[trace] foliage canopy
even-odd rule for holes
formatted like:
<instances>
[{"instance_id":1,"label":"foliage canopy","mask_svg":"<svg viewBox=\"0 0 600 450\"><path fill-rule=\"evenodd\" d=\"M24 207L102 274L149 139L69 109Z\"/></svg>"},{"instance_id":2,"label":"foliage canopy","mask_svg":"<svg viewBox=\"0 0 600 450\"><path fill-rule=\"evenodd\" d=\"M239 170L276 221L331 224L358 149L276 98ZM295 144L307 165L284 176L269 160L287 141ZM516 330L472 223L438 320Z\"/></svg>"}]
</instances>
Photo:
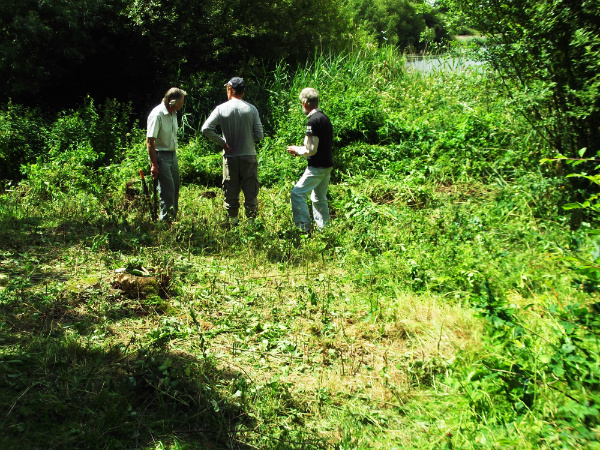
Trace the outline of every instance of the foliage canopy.
<instances>
[{"instance_id":1,"label":"foliage canopy","mask_svg":"<svg viewBox=\"0 0 600 450\"><path fill-rule=\"evenodd\" d=\"M491 64L514 99L514 104L526 115L533 127L539 130L557 152L569 157L589 156L594 157L600 149L600 3L596 0L522 0L515 2L492 0L483 2L472 0L449 0L442 2L456 12L461 12L468 23L481 32L487 38L481 44L482 57Z\"/></svg>"}]
</instances>

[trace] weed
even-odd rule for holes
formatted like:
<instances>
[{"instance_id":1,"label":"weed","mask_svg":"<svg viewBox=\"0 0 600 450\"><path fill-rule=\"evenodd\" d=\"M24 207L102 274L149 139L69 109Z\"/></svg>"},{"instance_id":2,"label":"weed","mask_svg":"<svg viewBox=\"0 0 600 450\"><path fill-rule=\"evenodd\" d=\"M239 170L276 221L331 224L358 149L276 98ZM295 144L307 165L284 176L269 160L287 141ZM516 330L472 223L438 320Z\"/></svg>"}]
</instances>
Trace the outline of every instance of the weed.
<instances>
[{"instance_id":1,"label":"weed","mask_svg":"<svg viewBox=\"0 0 600 450\"><path fill-rule=\"evenodd\" d=\"M337 56L323 55L294 72L282 63L266 80L269 136L259 147L261 185L258 221L228 227L219 190L221 158L198 137L181 143L180 160L183 181L179 221L168 226L152 224L139 194L137 172L148 163L142 137L133 142L116 128L110 150L96 139L127 108L110 103L105 111L91 103L50 123L52 155L27 166L27 180L0 193L0 445L3 449L40 448L96 449L101 448L187 449L208 448L318 449L401 448L592 448L598 439L597 270L598 251L593 222L573 231L559 206L567 201L561 180L536 164L543 145L507 108L506 100L495 94L482 70L426 74L403 72L403 60L391 48ZM331 226L308 237L294 231L288 195L305 162L285 156L285 145L302 142L305 123L296 95L307 84L320 90L323 108L336 122L336 168L330 191ZM3 114L4 127L15 115Z\"/></svg>"}]
</instances>

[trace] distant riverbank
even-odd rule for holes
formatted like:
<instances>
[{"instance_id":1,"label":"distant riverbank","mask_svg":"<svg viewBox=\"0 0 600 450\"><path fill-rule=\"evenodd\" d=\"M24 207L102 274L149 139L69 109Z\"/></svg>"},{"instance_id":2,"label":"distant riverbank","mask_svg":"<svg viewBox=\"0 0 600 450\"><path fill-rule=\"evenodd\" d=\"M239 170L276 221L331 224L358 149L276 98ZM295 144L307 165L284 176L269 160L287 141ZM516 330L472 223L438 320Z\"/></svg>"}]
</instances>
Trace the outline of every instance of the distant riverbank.
<instances>
[{"instance_id":1,"label":"distant riverbank","mask_svg":"<svg viewBox=\"0 0 600 450\"><path fill-rule=\"evenodd\" d=\"M459 71L470 67L483 65L483 62L477 61L464 57L452 55L444 56L445 55L437 56L405 55L407 69L425 72L440 70L447 71Z\"/></svg>"},{"instance_id":2,"label":"distant riverbank","mask_svg":"<svg viewBox=\"0 0 600 450\"><path fill-rule=\"evenodd\" d=\"M483 65L483 62L474 60L465 54L462 55L454 51L439 55L433 55L411 54L404 55L406 62L406 67L410 70L415 70L424 72L428 72L437 70L454 71L459 71L470 67ZM485 39L477 35L460 35L455 37L455 40L464 44L470 41Z\"/></svg>"}]
</instances>

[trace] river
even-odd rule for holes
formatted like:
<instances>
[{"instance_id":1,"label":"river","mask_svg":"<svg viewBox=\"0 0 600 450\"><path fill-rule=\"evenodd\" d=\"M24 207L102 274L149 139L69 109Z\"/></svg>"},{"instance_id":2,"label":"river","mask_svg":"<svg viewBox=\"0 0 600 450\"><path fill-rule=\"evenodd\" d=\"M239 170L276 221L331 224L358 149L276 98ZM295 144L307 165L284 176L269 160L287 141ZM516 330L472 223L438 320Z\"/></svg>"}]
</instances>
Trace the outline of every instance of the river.
<instances>
[{"instance_id":1,"label":"river","mask_svg":"<svg viewBox=\"0 0 600 450\"><path fill-rule=\"evenodd\" d=\"M440 70L449 71L459 71L476 66L482 66L483 62L471 60L467 58L454 56L432 56L410 55L406 55L406 67L410 70L414 70L424 72L428 72Z\"/></svg>"}]
</instances>

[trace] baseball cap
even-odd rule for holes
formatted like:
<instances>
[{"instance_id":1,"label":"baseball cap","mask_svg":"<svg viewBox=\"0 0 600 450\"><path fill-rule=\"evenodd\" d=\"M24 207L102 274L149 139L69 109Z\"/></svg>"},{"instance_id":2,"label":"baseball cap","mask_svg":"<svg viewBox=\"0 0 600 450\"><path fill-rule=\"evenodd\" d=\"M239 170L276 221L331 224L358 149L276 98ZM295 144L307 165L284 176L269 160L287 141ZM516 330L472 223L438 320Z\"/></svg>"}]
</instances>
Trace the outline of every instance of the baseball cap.
<instances>
[{"instance_id":1,"label":"baseball cap","mask_svg":"<svg viewBox=\"0 0 600 450\"><path fill-rule=\"evenodd\" d=\"M243 91L245 88L245 82L242 78L238 77L233 77L228 81L227 85L231 86L235 91Z\"/></svg>"}]
</instances>

